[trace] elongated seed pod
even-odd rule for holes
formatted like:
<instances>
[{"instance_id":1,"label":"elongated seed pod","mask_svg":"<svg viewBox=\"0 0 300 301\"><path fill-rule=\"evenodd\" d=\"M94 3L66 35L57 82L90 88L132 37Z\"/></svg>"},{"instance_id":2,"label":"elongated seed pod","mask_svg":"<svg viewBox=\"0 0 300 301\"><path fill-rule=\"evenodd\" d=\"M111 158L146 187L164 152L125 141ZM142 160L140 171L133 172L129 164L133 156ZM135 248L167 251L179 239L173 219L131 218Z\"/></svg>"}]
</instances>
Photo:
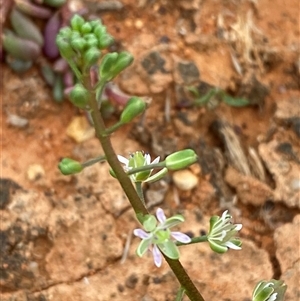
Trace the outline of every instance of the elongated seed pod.
<instances>
[{"instance_id":1,"label":"elongated seed pod","mask_svg":"<svg viewBox=\"0 0 300 301\"><path fill-rule=\"evenodd\" d=\"M3 35L2 36L3 47L6 51L6 52L10 54L14 57L21 60L28 61L32 61L36 60L40 53L40 46L37 44L35 42L20 38L15 35L10 31L5 30Z\"/></svg>"},{"instance_id":2,"label":"elongated seed pod","mask_svg":"<svg viewBox=\"0 0 300 301\"><path fill-rule=\"evenodd\" d=\"M16 0L14 1L17 8L22 12L28 15L39 18L44 19L48 19L52 14L52 10L48 8L36 5L31 2L30 2L27 0Z\"/></svg>"},{"instance_id":3,"label":"elongated seed pod","mask_svg":"<svg viewBox=\"0 0 300 301\"><path fill-rule=\"evenodd\" d=\"M35 42L39 45L42 46L44 42L44 40L39 28L36 25L33 21L18 10L15 7L11 12L10 16L10 20L13 28L19 37L30 40Z\"/></svg>"}]
</instances>

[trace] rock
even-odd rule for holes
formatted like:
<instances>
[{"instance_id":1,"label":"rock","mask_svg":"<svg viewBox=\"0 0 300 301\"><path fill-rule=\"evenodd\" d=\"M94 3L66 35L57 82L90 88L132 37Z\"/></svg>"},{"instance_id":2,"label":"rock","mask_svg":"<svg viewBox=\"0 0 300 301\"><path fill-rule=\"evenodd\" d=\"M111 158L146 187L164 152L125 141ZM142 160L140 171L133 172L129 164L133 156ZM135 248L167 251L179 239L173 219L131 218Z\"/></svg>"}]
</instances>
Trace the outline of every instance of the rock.
<instances>
[{"instance_id":1,"label":"rock","mask_svg":"<svg viewBox=\"0 0 300 301\"><path fill-rule=\"evenodd\" d=\"M300 280L299 276L300 266L300 255L299 251L300 241L299 233L300 221L300 215L294 216L293 223L288 223L280 227L275 230L274 237L276 249L276 256L279 262L281 269L282 274L280 279L284 280L288 287L286 294L286 300L298 300L300 296Z\"/></svg>"},{"instance_id":2,"label":"rock","mask_svg":"<svg viewBox=\"0 0 300 301\"><path fill-rule=\"evenodd\" d=\"M45 176L45 171L42 165L38 164L32 164L28 166L27 171L27 177L29 181L33 182L37 181L41 179Z\"/></svg>"},{"instance_id":3,"label":"rock","mask_svg":"<svg viewBox=\"0 0 300 301\"><path fill-rule=\"evenodd\" d=\"M72 138L78 143L88 140L93 137L94 137L95 133L95 129L90 125L86 117L84 116L75 116L68 126L66 130L66 134L70 137Z\"/></svg>"},{"instance_id":4,"label":"rock","mask_svg":"<svg viewBox=\"0 0 300 301\"><path fill-rule=\"evenodd\" d=\"M300 260L300 253L298 252L300 244L299 228L300 226L300 216L298 213L294 218L292 223L288 223L277 228L274 233L274 237L276 248L276 255L281 267L283 272L292 267L296 262Z\"/></svg>"},{"instance_id":5,"label":"rock","mask_svg":"<svg viewBox=\"0 0 300 301\"><path fill-rule=\"evenodd\" d=\"M131 94L140 94L159 93L167 89L173 80L172 70L173 68L173 62L172 58L168 55L166 51L153 48L143 53L137 61L132 67L125 70L122 75L120 84L121 88Z\"/></svg>"},{"instance_id":6,"label":"rock","mask_svg":"<svg viewBox=\"0 0 300 301\"><path fill-rule=\"evenodd\" d=\"M294 97L287 99L283 99L279 101L276 102L277 108L274 116L276 120L283 121L288 121L294 118L299 118L300 114L300 101L299 97Z\"/></svg>"},{"instance_id":7,"label":"rock","mask_svg":"<svg viewBox=\"0 0 300 301\"><path fill-rule=\"evenodd\" d=\"M275 182L274 199L277 201L283 201L287 206L292 207L296 207L300 208L300 195L299 178L300 170L299 163L294 158L295 154L291 153L286 153L282 147L281 148L282 144L277 138L268 143L263 143L259 145L259 154L263 160L269 171L272 175Z\"/></svg>"},{"instance_id":8,"label":"rock","mask_svg":"<svg viewBox=\"0 0 300 301\"><path fill-rule=\"evenodd\" d=\"M196 64L192 61L186 61L174 56L174 79L177 84L182 85L192 85L199 82L200 80L200 73Z\"/></svg>"},{"instance_id":9,"label":"rock","mask_svg":"<svg viewBox=\"0 0 300 301\"><path fill-rule=\"evenodd\" d=\"M187 170L178 170L180 171L175 171L172 176L174 183L179 190L187 191L191 190L197 186L198 182L198 177L194 175L191 171Z\"/></svg>"},{"instance_id":10,"label":"rock","mask_svg":"<svg viewBox=\"0 0 300 301\"><path fill-rule=\"evenodd\" d=\"M256 206L261 206L268 200L273 198L273 192L271 188L266 184L262 182L251 176L246 176L242 174L232 167L227 167L225 174L225 180L228 185L235 188L238 198L242 203L246 204L250 204Z\"/></svg>"}]
</instances>

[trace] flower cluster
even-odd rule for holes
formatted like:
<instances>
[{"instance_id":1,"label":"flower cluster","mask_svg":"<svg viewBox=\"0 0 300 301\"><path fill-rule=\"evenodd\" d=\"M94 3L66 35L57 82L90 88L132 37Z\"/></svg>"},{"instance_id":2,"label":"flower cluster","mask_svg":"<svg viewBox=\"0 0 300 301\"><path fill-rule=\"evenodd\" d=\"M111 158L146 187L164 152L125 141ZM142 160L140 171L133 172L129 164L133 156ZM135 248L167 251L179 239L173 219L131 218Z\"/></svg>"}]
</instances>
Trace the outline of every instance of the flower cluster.
<instances>
[{"instance_id":1,"label":"flower cluster","mask_svg":"<svg viewBox=\"0 0 300 301\"><path fill-rule=\"evenodd\" d=\"M241 250L241 241L235 237L238 231L242 229L242 224L232 224L231 222L232 216L229 214L227 209L221 216L222 217L216 216L211 217L210 222L210 230L207 236L208 241L212 250L218 253L225 253L229 248L237 250Z\"/></svg>"},{"instance_id":2,"label":"flower cluster","mask_svg":"<svg viewBox=\"0 0 300 301\"><path fill-rule=\"evenodd\" d=\"M176 240L182 243L191 243L191 238L184 233L178 232L170 231L170 228L175 226L184 221L184 217L180 215L176 215L166 219L164 212L161 208L158 208L156 212L156 218L152 215L147 216L143 224L144 229L148 232L146 232L142 229L135 229L133 233L137 236L142 239L137 249L137 255L141 257L145 254L147 250L152 251L154 262L157 267L160 267L162 263L162 257L161 252L171 259L178 259L180 254L178 248L175 243Z\"/></svg>"}]
</instances>

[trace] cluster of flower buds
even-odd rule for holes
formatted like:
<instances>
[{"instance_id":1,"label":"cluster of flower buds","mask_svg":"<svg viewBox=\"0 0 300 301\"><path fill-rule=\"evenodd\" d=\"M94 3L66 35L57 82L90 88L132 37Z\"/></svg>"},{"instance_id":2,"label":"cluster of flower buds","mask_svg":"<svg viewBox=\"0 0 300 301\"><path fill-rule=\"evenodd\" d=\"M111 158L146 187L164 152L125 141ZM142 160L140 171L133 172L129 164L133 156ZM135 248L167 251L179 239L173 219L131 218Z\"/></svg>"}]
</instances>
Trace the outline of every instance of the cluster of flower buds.
<instances>
[{"instance_id":1,"label":"cluster of flower buds","mask_svg":"<svg viewBox=\"0 0 300 301\"><path fill-rule=\"evenodd\" d=\"M56 36L60 28L68 24L70 17L74 14L71 10L66 0L10 0L4 3L4 5L12 4L7 11L7 22L3 25L2 45L1 54L8 66L18 73L24 72L31 68L34 63L37 63L46 82L52 89L54 99L59 102L63 100L65 89L74 85L74 76L68 65L60 56L58 48L56 44Z\"/></svg>"}]
</instances>

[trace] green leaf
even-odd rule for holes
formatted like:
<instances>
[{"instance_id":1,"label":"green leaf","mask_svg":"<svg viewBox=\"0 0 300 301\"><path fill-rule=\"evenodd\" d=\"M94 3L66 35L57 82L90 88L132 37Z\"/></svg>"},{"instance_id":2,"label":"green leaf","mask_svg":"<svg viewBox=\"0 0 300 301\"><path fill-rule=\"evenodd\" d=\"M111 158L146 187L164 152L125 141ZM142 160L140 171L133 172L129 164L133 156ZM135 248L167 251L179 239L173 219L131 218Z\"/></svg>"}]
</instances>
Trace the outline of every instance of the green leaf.
<instances>
[{"instance_id":1,"label":"green leaf","mask_svg":"<svg viewBox=\"0 0 300 301\"><path fill-rule=\"evenodd\" d=\"M195 100L195 105L199 105L202 106L207 104L211 98L217 94L219 92L218 89L212 89L208 92L204 95L205 96L199 97Z\"/></svg>"},{"instance_id":2,"label":"green leaf","mask_svg":"<svg viewBox=\"0 0 300 301\"><path fill-rule=\"evenodd\" d=\"M143 223L143 225L144 229L148 232L151 232L156 228L157 222L156 218L152 215L147 215Z\"/></svg>"},{"instance_id":3,"label":"green leaf","mask_svg":"<svg viewBox=\"0 0 300 301\"><path fill-rule=\"evenodd\" d=\"M164 227L166 228L170 228L175 226L183 222L184 222L184 217L181 215L176 215L174 216L173 216L169 218L167 218L166 222L165 220Z\"/></svg>"},{"instance_id":4,"label":"green leaf","mask_svg":"<svg viewBox=\"0 0 300 301\"><path fill-rule=\"evenodd\" d=\"M137 255L140 257L142 257L148 249L150 244L151 244L151 238L149 239L143 239L140 243L136 251Z\"/></svg>"},{"instance_id":5,"label":"green leaf","mask_svg":"<svg viewBox=\"0 0 300 301\"><path fill-rule=\"evenodd\" d=\"M249 105L250 105L250 101L244 98L238 98L232 97L227 94L224 93L222 98L223 102L227 104L228 105L235 107L243 107Z\"/></svg>"},{"instance_id":6,"label":"green leaf","mask_svg":"<svg viewBox=\"0 0 300 301\"><path fill-rule=\"evenodd\" d=\"M158 244L159 249L169 258L174 259L174 260L179 259L180 254L178 248L173 241L170 240L162 244Z\"/></svg>"}]
</instances>

